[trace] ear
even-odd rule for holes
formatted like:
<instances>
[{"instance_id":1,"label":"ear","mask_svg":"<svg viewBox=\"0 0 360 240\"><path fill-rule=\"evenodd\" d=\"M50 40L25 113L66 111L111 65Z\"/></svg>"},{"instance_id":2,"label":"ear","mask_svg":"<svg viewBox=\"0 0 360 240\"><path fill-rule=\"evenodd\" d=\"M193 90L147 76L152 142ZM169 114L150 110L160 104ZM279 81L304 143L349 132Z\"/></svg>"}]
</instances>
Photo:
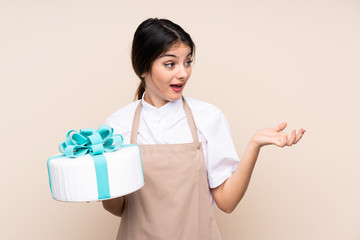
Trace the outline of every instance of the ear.
<instances>
[{"instance_id":1,"label":"ear","mask_svg":"<svg viewBox=\"0 0 360 240\"><path fill-rule=\"evenodd\" d=\"M144 81L146 77L147 79L149 77L149 73L147 72L143 72L145 73L141 74L141 77Z\"/></svg>"}]
</instances>

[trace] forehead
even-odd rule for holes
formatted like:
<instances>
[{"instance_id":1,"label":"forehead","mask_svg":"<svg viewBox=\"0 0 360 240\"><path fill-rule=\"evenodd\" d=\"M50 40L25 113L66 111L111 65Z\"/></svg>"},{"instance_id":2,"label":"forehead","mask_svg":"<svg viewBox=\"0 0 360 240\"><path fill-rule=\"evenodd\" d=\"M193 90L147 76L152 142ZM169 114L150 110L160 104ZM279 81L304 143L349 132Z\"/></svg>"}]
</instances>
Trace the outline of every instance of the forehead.
<instances>
[{"instance_id":1,"label":"forehead","mask_svg":"<svg viewBox=\"0 0 360 240\"><path fill-rule=\"evenodd\" d=\"M184 55L186 56L190 54L191 52L191 51L190 47L182 43L176 43L167 51L162 55L168 54L172 54L178 56Z\"/></svg>"}]
</instances>

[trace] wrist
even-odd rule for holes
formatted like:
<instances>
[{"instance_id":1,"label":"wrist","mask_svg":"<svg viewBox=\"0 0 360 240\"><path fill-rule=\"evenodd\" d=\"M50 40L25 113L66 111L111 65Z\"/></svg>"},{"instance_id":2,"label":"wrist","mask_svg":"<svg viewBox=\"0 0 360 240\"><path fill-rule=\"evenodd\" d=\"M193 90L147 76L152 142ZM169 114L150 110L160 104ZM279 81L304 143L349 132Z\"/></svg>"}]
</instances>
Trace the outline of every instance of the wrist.
<instances>
[{"instance_id":1,"label":"wrist","mask_svg":"<svg viewBox=\"0 0 360 240\"><path fill-rule=\"evenodd\" d=\"M253 137L252 137L248 144L248 147L255 150L259 151L262 146L256 139L256 135Z\"/></svg>"}]
</instances>

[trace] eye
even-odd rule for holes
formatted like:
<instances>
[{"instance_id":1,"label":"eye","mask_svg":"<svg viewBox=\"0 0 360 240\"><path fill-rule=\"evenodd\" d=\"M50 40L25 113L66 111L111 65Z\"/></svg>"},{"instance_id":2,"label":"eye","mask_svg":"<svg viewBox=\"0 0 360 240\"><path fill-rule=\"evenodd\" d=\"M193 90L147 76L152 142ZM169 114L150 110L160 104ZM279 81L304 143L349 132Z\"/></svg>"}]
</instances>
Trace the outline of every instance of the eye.
<instances>
[{"instance_id":1,"label":"eye","mask_svg":"<svg viewBox=\"0 0 360 240\"><path fill-rule=\"evenodd\" d=\"M187 62L186 60L186 65L190 66L192 64L193 60L188 60Z\"/></svg>"},{"instance_id":2,"label":"eye","mask_svg":"<svg viewBox=\"0 0 360 240\"><path fill-rule=\"evenodd\" d=\"M174 66L174 63L170 62L172 63L168 63L164 64L166 66L164 67L170 68Z\"/></svg>"}]
</instances>

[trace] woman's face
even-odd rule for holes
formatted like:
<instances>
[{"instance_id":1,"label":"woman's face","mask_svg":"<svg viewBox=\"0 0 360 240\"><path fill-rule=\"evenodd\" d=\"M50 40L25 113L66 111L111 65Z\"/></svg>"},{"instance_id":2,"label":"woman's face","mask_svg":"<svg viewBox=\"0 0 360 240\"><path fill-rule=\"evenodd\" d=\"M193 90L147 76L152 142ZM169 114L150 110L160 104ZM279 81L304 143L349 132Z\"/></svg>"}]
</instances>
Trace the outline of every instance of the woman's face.
<instances>
[{"instance_id":1,"label":"woman's face","mask_svg":"<svg viewBox=\"0 0 360 240\"><path fill-rule=\"evenodd\" d=\"M182 97L182 92L191 74L192 68L191 64L192 62L191 50L189 46L180 43L174 45L166 52L156 59L153 64L151 69L151 73L145 73L141 76L145 78L145 86L146 84L144 100L147 102L158 108L166 104L167 102L177 100Z\"/></svg>"}]
</instances>

